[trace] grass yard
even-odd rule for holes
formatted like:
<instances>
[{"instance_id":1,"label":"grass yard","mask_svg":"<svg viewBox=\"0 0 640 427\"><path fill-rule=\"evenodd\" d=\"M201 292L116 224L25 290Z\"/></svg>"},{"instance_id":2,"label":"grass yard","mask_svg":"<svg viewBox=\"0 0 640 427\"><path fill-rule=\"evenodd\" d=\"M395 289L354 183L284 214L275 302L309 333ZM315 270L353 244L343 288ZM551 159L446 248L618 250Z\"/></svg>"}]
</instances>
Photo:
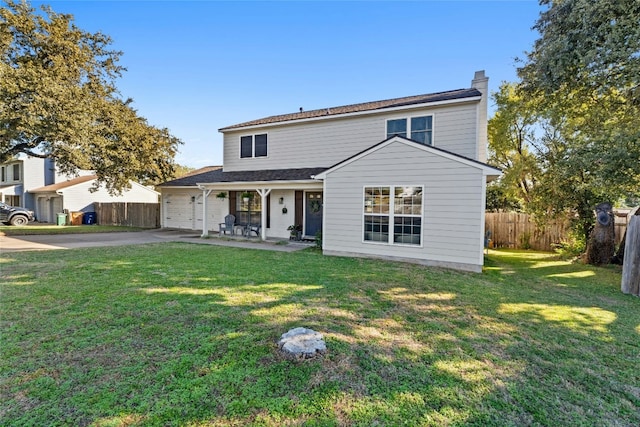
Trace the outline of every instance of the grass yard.
<instances>
[{"instance_id":1,"label":"grass yard","mask_svg":"<svg viewBox=\"0 0 640 427\"><path fill-rule=\"evenodd\" d=\"M485 274L468 274L397 263L323 256L313 249L289 254L182 243L42 252L3 253L0 260L1 276L0 424L4 426L270 426L293 425L318 426L467 426L640 426L640 300L620 293L620 269L591 267L554 260L553 255L531 252L491 251ZM275 343L281 334L296 326L310 327L324 334L329 351L323 358L301 362L289 362L279 355Z\"/></svg>"},{"instance_id":2,"label":"grass yard","mask_svg":"<svg viewBox=\"0 0 640 427\"><path fill-rule=\"evenodd\" d=\"M98 225L78 225L60 226L49 224L32 224L25 226L12 226L0 225L0 235L12 236L35 235L62 234L106 233L117 232L141 231L145 228L124 226Z\"/></svg>"}]
</instances>

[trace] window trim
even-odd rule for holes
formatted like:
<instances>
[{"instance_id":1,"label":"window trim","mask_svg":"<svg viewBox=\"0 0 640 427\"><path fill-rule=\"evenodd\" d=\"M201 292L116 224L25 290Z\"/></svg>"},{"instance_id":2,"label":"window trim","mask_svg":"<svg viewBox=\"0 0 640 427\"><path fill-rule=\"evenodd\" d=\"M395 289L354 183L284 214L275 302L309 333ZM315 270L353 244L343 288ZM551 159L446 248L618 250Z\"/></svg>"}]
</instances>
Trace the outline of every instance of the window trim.
<instances>
[{"instance_id":1,"label":"window trim","mask_svg":"<svg viewBox=\"0 0 640 427\"><path fill-rule=\"evenodd\" d=\"M362 186L361 198L362 196L361 225L361 243L366 244L389 246L395 246L411 248L424 248L424 230L425 223L424 219L425 207L425 185L421 184L383 184L379 185L373 184ZM420 215L408 214L395 214L395 189L398 187L417 187L421 189L421 206ZM420 244L404 243L396 243L394 240L395 217L403 217L420 218ZM369 213L365 212L366 206L366 188L388 188L390 197L389 204L389 214ZM372 216L388 218L389 234L387 241L365 240L366 216Z\"/></svg>"},{"instance_id":2,"label":"window trim","mask_svg":"<svg viewBox=\"0 0 640 427\"><path fill-rule=\"evenodd\" d=\"M416 142L426 146L436 146L435 141L435 113L431 113L427 114L421 114L409 115L401 117L392 117L385 119L385 125L384 130L385 140L396 135L388 135L388 124L390 121L401 120L406 120L406 134L407 134L406 138L413 140L411 137L412 131L411 127L411 123L412 119L422 117L431 117L431 144L423 144L416 141Z\"/></svg>"},{"instance_id":3,"label":"window trim","mask_svg":"<svg viewBox=\"0 0 640 427\"><path fill-rule=\"evenodd\" d=\"M238 158L243 160L246 159L269 158L269 132L260 133L240 135L238 141ZM266 155L262 156L256 156L256 136L260 136L263 135L266 137ZM251 140L251 156L242 157L242 139L250 136Z\"/></svg>"}]
</instances>

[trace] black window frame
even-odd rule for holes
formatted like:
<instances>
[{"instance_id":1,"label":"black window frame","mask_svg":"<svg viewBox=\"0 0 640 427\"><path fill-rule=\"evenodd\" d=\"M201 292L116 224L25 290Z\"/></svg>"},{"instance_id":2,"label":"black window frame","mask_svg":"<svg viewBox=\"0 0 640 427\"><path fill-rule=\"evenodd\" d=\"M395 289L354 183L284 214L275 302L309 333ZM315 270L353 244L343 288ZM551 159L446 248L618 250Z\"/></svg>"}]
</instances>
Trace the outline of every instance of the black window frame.
<instances>
[{"instance_id":1,"label":"black window frame","mask_svg":"<svg viewBox=\"0 0 640 427\"><path fill-rule=\"evenodd\" d=\"M261 133L263 134L244 135L240 137L240 158L242 159L251 158L268 157L268 133Z\"/></svg>"}]
</instances>

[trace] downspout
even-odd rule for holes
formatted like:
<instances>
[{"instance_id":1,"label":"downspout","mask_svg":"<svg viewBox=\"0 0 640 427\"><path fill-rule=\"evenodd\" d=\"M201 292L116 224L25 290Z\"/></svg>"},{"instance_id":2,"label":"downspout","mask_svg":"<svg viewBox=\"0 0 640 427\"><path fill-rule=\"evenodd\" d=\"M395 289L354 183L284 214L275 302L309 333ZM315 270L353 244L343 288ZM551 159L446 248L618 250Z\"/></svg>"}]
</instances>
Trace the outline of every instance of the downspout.
<instances>
[{"instance_id":1,"label":"downspout","mask_svg":"<svg viewBox=\"0 0 640 427\"><path fill-rule=\"evenodd\" d=\"M199 186L197 187L203 191L203 221L201 238L209 238L208 231L207 216L208 206L207 201L208 197L213 190L211 189L207 189L203 186Z\"/></svg>"}]
</instances>

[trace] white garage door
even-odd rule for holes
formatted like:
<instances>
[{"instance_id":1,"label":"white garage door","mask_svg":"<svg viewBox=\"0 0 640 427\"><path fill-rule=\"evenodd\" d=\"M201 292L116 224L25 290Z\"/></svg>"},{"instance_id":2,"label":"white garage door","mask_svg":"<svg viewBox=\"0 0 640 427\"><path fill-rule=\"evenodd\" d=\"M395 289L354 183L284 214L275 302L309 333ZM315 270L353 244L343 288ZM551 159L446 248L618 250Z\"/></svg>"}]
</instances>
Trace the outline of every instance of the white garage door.
<instances>
[{"instance_id":1,"label":"white garage door","mask_svg":"<svg viewBox=\"0 0 640 427\"><path fill-rule=\"evenodd\" d=\"M165 217L164 225L166 228L193 229L194 217L193 218L194 208L194 203L189 194L171 194L163 196L164 213Z\"/></svg>"}]
</instances>

